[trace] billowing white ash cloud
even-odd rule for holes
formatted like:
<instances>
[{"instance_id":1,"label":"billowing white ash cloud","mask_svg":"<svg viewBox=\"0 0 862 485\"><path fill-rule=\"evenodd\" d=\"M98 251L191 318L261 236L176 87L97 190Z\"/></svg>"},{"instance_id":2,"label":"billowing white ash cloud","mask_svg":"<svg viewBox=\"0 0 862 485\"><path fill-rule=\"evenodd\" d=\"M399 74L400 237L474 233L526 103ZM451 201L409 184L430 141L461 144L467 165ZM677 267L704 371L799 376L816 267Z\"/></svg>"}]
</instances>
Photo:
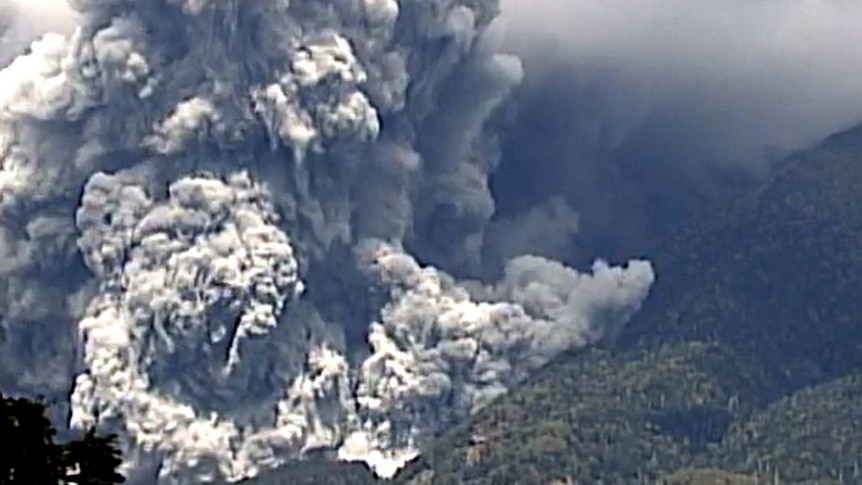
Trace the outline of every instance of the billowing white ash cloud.
<instances>
[{"instance_id":1,"label":"billowing white ash cloud","mask_svg":"<svg viewBox=\"0 0 862 485\"><path fill-rule=\"evenodd\" d=\"M497 217L506 220L519 217L553 196L562 196L580 215L578 235L563 255L587 264L593 255L620 257L644 251L644 241L733 189L746 179L765 177L773 160L862 121L862 51L851 47L862 43L862 2L851 0L608 0L502 0L502 18L506 25L505 49L522 57L527 76L515 94L513 125L503 134L503 169L495 176L494 187L499 200Z\"/></svg>"},{"instance_id":2,"label":"billowing white ash cloud","mask_svg":"<svg viewBox=\"0 0 862 485\"><path fill-rule=\"evenodd\" d=\"M120 432L132 481L181 484L240 479L317 449L344 459L364 460L385 476L418 453L435 432L468 416L568 347L588 345L615 333L646 299L654 277L650 263L638 260L617 268L599 261L585 274L528 251L551 255L577 227L574 213L557 200L521 219L529 235L496 251L507 259L498 282L458 280L458 275L484 276L486 237L498 203L488 186L501 158L494 115L524 74L517 58L499 54L501 37L494 23L500 6L493 0L73 0L75 33L44 35L0 71L0 248L5 256L0 267L0 385L18 392L67 398L72 427L98 426ZM549 242L537 235L553 225L565 228Z\"/></svg>"}]
</instances>

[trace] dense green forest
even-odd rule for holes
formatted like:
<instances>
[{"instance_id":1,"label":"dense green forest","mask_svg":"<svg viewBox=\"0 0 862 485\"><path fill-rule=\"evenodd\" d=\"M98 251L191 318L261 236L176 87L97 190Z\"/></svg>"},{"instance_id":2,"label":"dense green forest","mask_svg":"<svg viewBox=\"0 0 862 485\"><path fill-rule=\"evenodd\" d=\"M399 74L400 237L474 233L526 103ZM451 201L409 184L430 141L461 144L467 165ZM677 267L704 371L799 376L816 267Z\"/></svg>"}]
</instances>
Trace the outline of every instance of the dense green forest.
<instances>
[{"instance_id":1,"label":"dense green forest","mask_svg":"<svg viewBox=\"0 0 862 485\"><path fill-rule=\"evenodd\" d=\"M321 459L292 462L277 469L266 472L252 479L238 482L242 485L372 485L380 485L378 481L366 465L358 463L347 463L326 461Z\"/></svg>"},{"instance_id":2,"label":"dense green forest","mask_svg":"<svg viewBox=\"0 0 862 485\"><path fill-rule=\"evenodd\" d=\"M550 365L536 380L483 410L471 423L451 431L397 479L398 484L543 484L570 479L582 483L632 484L643 483L683 483L679 470L714 469L738 474L731 483L745 483L740 476L762 483L807 483L818 484L858 483L862 437L862 379L853 376L804 390L765 406L760 391L769 389L770 377L757 363L716 344L689 342L654 350L622 354L593 350L567 356Z\"/></svg>"}]
</instances>

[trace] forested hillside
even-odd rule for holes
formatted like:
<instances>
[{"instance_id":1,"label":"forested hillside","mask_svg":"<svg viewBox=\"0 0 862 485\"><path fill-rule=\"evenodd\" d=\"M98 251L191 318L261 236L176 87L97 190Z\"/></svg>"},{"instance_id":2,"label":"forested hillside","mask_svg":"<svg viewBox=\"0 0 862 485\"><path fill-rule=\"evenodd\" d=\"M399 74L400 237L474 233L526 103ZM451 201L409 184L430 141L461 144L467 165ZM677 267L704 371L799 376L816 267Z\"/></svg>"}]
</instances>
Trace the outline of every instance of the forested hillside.
<instances>
[{"instance_id":1,"label":"forested hillside","mask_svg":"<svg viewBox=\"0 0 862 485\"><path fill-rule=\"evenodd\" d=\"M275 470L268 471L255 478L239 482L242 485L373 485L379 483L371 472L364 464L354 463L345 463L314 459L312 460L291 462Z\"/></svg>"},{"instance_id":2,"label":"forested hillside","mask_svg":"<svg viewBox=\"0 0 862 485\"><path fill-rule=\"evenodd\" d=\"M676 232L672 237L658 243L650 256L657 269L658 279L648 301L620 337L620 347L630 349L684 340L717 340L758 359L782 377L781 386L785 392L857 369L862 361L862 328L858 324L862 309L858 291L862 282L862 253L859 249L862 238L862 126L828 138L819 147L795 155L781 166L772 181L720 210Z\"/></svg>"}]
</instances>

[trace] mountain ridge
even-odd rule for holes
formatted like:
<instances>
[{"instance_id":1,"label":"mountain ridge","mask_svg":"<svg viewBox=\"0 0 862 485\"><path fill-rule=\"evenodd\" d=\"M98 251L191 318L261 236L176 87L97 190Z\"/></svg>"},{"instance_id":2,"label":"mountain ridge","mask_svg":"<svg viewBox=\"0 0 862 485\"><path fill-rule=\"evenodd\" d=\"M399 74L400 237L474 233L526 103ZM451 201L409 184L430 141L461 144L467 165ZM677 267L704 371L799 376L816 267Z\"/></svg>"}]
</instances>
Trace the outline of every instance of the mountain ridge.
<instances>
[{"instance_id":1,"label":"mountain ridge","mask_svg":"<svg viewBox=\"0 0 862 485\"><path fill-rule=\"evenodd\" d=\"M608 348L571 352L555 360L527 384L479 412L470 422L451 431L399 476L397 484L516 484L581 483L691 483L698 470L716 469L718 483L754 483L752 479L781 479L782 483L833 483L858 474L859 463L850 463L844 454L826 454L830 437L844 444L862 439L862 432L853 424L862 418L856 386L862 366L861 337L852 321L862 310L853 290L862 284L862 257L855 251L862 239L862 125L856 125L786 159L768 181L710 214L685 226L659 243L649 257L657 269L657 282L644 306ZM665 383L681 394L654 407L654 388L628 386L632 374L639 382ZM495 425L497 434L508 438L491 443L479 439L489 451L477 456L475 432ZM583 417L571 421L563 410L591 398L597 402ZM590 394L596 380L602 380L607 390ZM598 444L584 444L583 437L600 436ZM530 443L543 443L546 449L537 455ZM793 461L813 453L819 460ZM842 413L816 412L839 407ZM623 441L624 449L608 452ZM510 419L494 419L501 412Z\"/></svg>"}]
</instances>

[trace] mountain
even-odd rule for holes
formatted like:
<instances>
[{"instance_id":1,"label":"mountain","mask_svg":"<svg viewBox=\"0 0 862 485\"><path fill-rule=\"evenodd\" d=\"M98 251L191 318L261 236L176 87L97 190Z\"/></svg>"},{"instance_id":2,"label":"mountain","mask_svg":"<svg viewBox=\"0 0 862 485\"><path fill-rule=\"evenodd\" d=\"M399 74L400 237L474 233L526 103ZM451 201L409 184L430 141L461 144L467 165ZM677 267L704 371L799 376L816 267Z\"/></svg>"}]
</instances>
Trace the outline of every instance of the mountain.
<instances>
[{"instance_id":1,"label":"mountain","mask_svg":"<svg viewBox=\"0 0 862 485\"><path fill-rule=\"evenodd\" d=\"M564 357L546 368L534 381L481 411L471 423L450 432L400 477L403 483L418 484L423 470L432 469L435 476L434 484L473 484L508 483L539 484L570 478L591 483L645 483L693 463L694 456L722 437L734 419L745 415L759 388L769 383L755 365L718 346L692 342L645 352L634 352L623 355L595 349Z\"/></svg>"},{"instance_id":2,"label":"mountain","mask_svg":"<svg viewBox=\"0 0 862 485\"><path fill-rule=\"evenodd\" d=\"M693 483L743 483L756 477L788 483L853 483L861 477L858 443L862 442L862 353L861 300L862 268L862 126L856 126L784 161L769 181L710 215L690 223L659 243L648 255L657 268L657 282L643 309L621 333L612 349L572 352L556 360L523 387L485 408L470 422L449 432L398 477L397 484Z\"/></svg>"},{"instance_id":3,"label":"mountain","mask_svg":"<svg viewBox=\"0 0 862 485\"><path fill-rule=\"evenodd\" d=\"M862 252L858 251L862 232L862 125L831 137L815 148L799 153L783 163L769 183L729 204L716 214L699 220L661 242L650 256L657 269L657 283L641 312L623 331L618 343L624 349L695 339L720 341L743 353L756 355L779 379L785 392L845 373L862 364L862 327L856 326L856 316L862 313L862 301L857 297L862 278Z\"/></svg>"},{"instance_id":4,"label":"mountain","mask_svg":"<svg viewBox=\"0 0 862 485\"><path fill-rule=\"evenodd\" d=\"M712 454L713 464L736 470L770 467L781 477L782 483L814 483L818 484L859 483L862 479L862 411L862 376L851 375L846 377L812 387L783 398L735 426Z\"/></svg>"}]
</instances>

